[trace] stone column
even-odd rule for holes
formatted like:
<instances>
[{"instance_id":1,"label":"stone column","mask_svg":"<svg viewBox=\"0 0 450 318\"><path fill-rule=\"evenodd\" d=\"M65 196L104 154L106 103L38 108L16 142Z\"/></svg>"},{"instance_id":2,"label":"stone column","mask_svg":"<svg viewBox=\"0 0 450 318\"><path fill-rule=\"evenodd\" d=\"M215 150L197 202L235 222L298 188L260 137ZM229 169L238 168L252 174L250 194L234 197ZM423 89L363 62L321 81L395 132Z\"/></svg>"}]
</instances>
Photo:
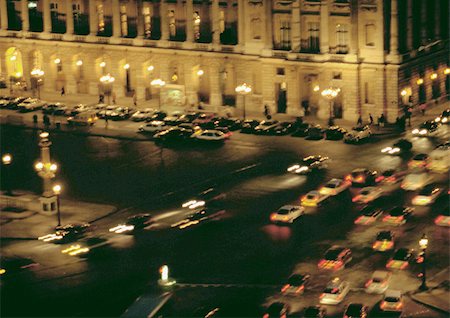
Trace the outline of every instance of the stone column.
<instances>
[{"instance_id":1,"label":"stone column","mask_svg":"<svg viewBox=\"0 0 450 318\"><path fill-rule=\"evenodd\" d=\"M169 34L168 15L168 8L166 3L165 0L161 0L160 5L160 11L161 31L161 40L166 41L170 40L169 39ZM191 17L192 19L192 14Z\"/></svg>"},{"instance_id":2,"label":"stone column","mask_svg":"<svg viewBox=\"0 0 450 318\"><path fill-rule=\"evenodd\" d=\"M90 36L96 36L98 31L98 25L97 6L97 1L95 0L89 0L89 24Z\"/></svg>"},{"instance_id":3,"label":"stone column","mask_svg":"<svg viewBox=\"0 0 450 318\"><path fill-rule=\"evenodd\" d=\"M21 0L21 11L22 27L22 31L27 32L29 31L29 16L28 1L24 0Z\"/></svg>"},{"instance_id":4,"label":"stone column","mask_svg":"<svg viewBox=\"0 0 450 318\"><path fill-rule=\"evenodd\" d=\"M351 22L349 27L351 28L350 33L350 53L353 54L357 54L358 52L358 5L357 1L351 1Z\"/></svg>"},{"instance_id":5,"label":"stone column","mask_svg":"<svg viewBox=\"0 0 450 318\"><path fill-rule=\"evenodd\" d=\"M193 103L193 105L197 105L198 101L198 95L196 90L195 90L193 78L192 79L193 73L193 68L194 64L192 60L193 59L188 59L183 63L184 69L184 81L185 87L186 103L187 107L190 107Z\"/></svg>"},{"instance_id":6,"label":"stone column","mask_svg":"<svg viewBox=\"0 0 450 318\"><path fill-rule=\"evenodd\" d=\"M193 0L186 0L185 6L186 24L186 42L192 42L194 41L193 26L193 11L194 13L193 4Z\"/></svg>"},{"instance_id":7,"label":"stone column","mask_svg":"<svg viewBox=\"0 0 450 318\"><path fill-rule=\"evenodd\" d=\"M219 14L219 0L212 0L211 15L210 20L211 18L212 31L213 35L212 39L212 43L216 45L220 44L220 35Z\"/></svg>"},{"instance_id":8,"label":"stone column","mask_svg":"<svg viewBox=\"0 0 450 318\"><path fill-rule=\"evenodd\" d=\"M245 4L245 0L238 0L238 44L241 45L245 45L245 7L244 9Z\"/></svg>"},{"instance_id":9,"label":"stone column","mask_svg":"<svg viewBox=\"0 0 450 318\"><path fill-rule=\"evenodd\" d=\"M441 37L441 28L440 9L441 11L440 1L438 0L439 1L435 1L435 7L434 14L435 18L434 25L435 26L434 33L434 38L435 40L439 40Z\"/></svg>"},{"instance_id":10,"label":"stone column","mask_svg":"<svg viewBox=\"0 0 450 318\"><path fill-rule=\"evenodd\" d=\"M48 0L43 0L43 31L47 33L51 33L52 29L51 17L50 6L50 1Z\"/></svg>"},{"instance_id":11,"label":"stone column","mask_svg":"<svg viewBox=\"0 0 450 318\"><path fill-rule=\"evenodd\" d=\"M137 12L136 16L137 30L137 38L142 39L144 36L144 22L143 9L143 5L142 1L136 1L136 6Z\"/></svg>"},{"instance_id":12,"label":"stone column","mask_svg":"<svg viewBox=\"0 0 450 318\"><path fill-rule=\"evenodd\" d=\"M217 61L210 61L209 64L209 72L210 94L210 105L214 107L215 107L215 112L217 113L219 109L218 107L222 106L223 105L221 89L220 88L220 77L219 79L220 73L219 75L220 63Z\"/></svg>"},{"instance_id":13,"label":"stone column","mask_svg":"<svg viewBox=\"0 0 450 318\"><path fill-rule=\"evenodd\" d=\"M420 3L421 7L420 8L421 14L420 18L421 28L421 45L425 45L426 44L428 39L427 38L427 1L423 1L421 0Z\"/></svg>"},{"instance_id":14,"label":"stone column","mask_svg":"<svg viewBox=\"0 0 450 318\"><path fill-rule=\"evenodd\" d=\"M301 27L300 20L300 0L295 0L292 4L291 26L291 50L294 52L299 52L300 50L301 32L300 25Z\"/></svg>"},{"instance_id":15,"label":"stone column","mask_svg":"<svg viewBox=\"0 0 450 318\"><path fill-rule=\"evenodd\" d=\"M329 12L328 1L326 0L322 0L320 8L320 53L324 54L329 52Z\"/></svg>"},{"instance_id":16,"label":"stone column","mask_svg":"<svg viewBox=\"0 0 450 318\"><path fill-rule=\"evenodd\" d=\"M0 28L4 31L6 31L8 28L8 21L7 8L7 4L6 0L0 0L0 24L1 22Z\"/></svg>"},{"instance_id":17,"label":"stone column","mask_svg":"<svg viewBox=\"0 0 450 318\"><path fill-rule=\"evenodd\" d=\"M264 15L265 21L265 38L264 36L265 44L265 51L263 51L264 56L271 56L271 52L273 45L273 40L272 9L272 3L267 2L264 4L265 8L265 17Z\"/></svg>"},{"instance_id":18,"label":"stone column","mask_svg":"<svg viewBox=\"0 0 450 318\"><path fill-rule=\"evenodd\" d=\"M409 51L413 49L413 17L412 4L413 6L412 0L407 0L407 7L406 20L407 18L406 25L406 40L407 50Z\"/></svg>"},{"instance_id":19,"label":"stone column","mask_svg":"<svg viewBox=\"0 0 450 318\"><path fill-rule=\"evenodd\" d=\"M113 37L117 37L118 38L122 36L121 31L121 26L120 11L120 7L119 0L113 0L111 1L112 9L112 21L113 33Z\"/></svg>"},{"instance_id":20,"label":"stone column","mask_svg":"<svg viewBox=\"0 0 450 318\"><path fill-rule=\"evenodd\" d=\"M398 4L397 0L391 0L391 13L390 34L390 47L389 54L392 55L398 55L398 38L399 40L398 31Z\"/></svg>"},{"instance_id":21,"label":"stone column","mask_svg":"<svg viewBox=\"0 0 450 318\"><path fill-rule=\"evenodd\" d=\"M74 21L73 17L72 0L66 0L66 34L64 35L71 37L74 33Z\"/></svg>"}]
</instances>

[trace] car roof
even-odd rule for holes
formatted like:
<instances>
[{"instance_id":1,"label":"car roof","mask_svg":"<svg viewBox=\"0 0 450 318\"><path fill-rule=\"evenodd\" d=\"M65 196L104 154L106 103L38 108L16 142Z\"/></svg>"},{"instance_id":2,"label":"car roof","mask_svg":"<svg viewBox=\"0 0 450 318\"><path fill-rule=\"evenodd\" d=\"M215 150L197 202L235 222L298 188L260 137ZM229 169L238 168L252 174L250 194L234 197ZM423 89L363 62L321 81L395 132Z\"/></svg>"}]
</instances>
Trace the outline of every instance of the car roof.
<instances>
[{"instance_id":1,"label":"car roof","mask_svg":"<svg viewBox=\"0 0 450 318\"><path fill-rule=\"evenodd\" d=\"M381 278L385 278L389 276L390 274L390 273L386 271L376 270L372 275L372 277Z\"/></svg>"},{"instance_id":2,"label":"car roof","mask_svg":"<svg viewBox=\"0 0 450 318\"><path fill-rule=\"evenodd\" d=\"M282 209L297 209L298 207L299 206L291 205L285 205L279 208Z\"/></svg>"},{"instance_id":3,"label":"car roof","mask_svg":"<svg viewBox=\"0 0 450 318\"><path fill-rule=\"evenodd\" d=\"M402 293L400 290L398 290L388 289L385 293L385 297L394 297L398 298L401 297Z\"/></svg>"}]
</instances>

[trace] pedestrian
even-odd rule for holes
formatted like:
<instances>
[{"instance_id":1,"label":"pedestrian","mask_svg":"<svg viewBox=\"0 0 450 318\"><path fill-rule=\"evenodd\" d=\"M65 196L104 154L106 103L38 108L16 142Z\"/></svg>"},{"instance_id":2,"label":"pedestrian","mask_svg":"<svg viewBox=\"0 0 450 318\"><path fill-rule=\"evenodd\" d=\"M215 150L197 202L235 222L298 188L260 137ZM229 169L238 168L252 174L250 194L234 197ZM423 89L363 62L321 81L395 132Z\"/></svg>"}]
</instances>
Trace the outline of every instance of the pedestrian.
<instances>
[{"instance_id":1,"label":"pedestrian","mask_svg":"<svg viewBox=\"0 0 450 318\"><path fill-rule=\"evenodd\" d=\"M408 108L406 114L405 118L406 116L405 122L407 119L408 123L408 126L411 127L411 123L412 109L410 108Z\"/></svg>"},{"instance_id":2,"label":"pedestrian","mask_svg":"<svg viewBox=\"0 0 450 318\"><path fill-rule=\"evenodd\" d=\"M362 116L360 114L357 121L357 126L362 126L363 122L362 120Z\"/></svg>"},{"instance_id":3,"label":"pedestrian","mask_svg":"<svg viewBox=\"0 0 450 318\"><path fill-rule=\"evenodd\" d=\"M201 100L198 105L198 110L204 110L204 104Z\"/></svg>"},{"instance_id":4,"label":"pedestrian","mask_svg":"<svg viewBox=\"0 0 450 318\"><path fill-rule=\"evenodd\" d=\"M270 114L270 110L268 105L266 105L268 104L264 105L264 116L268 119L272 118L271 117Z\"/></svg>"},{"instance_id":5,"label":"pedestrian","mask_svg":"<svg viewBox=\"0 0 450 318\"><path fill-rule=\"evenodd\" d=\"M384 127L385 123L385 117L383 113L382 113L379 118L379 123L380 127Z\"/></svg>"},{"instance_id":6,"label":"pedestrian","mask_svg":"<svg viewBox=\"0 0 450 318\"><path fill-rule=\"evenodd\" d=\"M405 131L406 121L405 116L402 116L399 121L400 125L400 131L403 132Z\"/></svg>"},{"instance_id":7,"label":"pedestrian","mask_svg":"<svg viewBox=\"0 0 450 318\"><path fill-rule=\"evenodd\" d=\"M133 94L133 102L134 106L137 106L137 97L135 91Z\"/></svg>"},{"instance_id":8,"label":"pedestrian","mask_svg":"<svg viewBox=\"0 0 450 318\"><path fill-rule=\"evenodd\" d=\"M65 88L66 87L62 86L61 91L61 96L64 96L65 94Z\"/></svg>"},{"instance_id":9,"label":"pedestrian","mask_svg":"<svg viewBox=\"0 0 450 318\"><path fill-rule=\"evenodd\" d=\"M426 103L421 103L423 104L420 104L419 108L422 114L423 117L425 114L426 109L427 107Z\"/></svg>"},{"instance_id":10,"label":"pedestrian","mask_svg":"<svg viewBox=\"0 0 450 318\"><path fill-rule=\"evenodd\" d=\"M374 121L372 116L370 112L369 114L369 124L372 125Z\"/></svg>"},{"instance_id":11,"label":"pedestrian","mask_svg":"<svg viewBox=\"0 0 450 318\"><path fill-rule=\"evenodd\" d=\"M334 126L334 118L333 117L329 117L328 124L329 127Z\"/></svg>"},{"instance_id":12,"label":"pedestrian","mask_svg":"<svg viewBox=\"0 0 450 318\"><path fill-rule=\"evenodd\" d=\"M48 115L44 115L43 118L43 122L46 128L48 128L50 124L50 120Z\"/></svg>"},{"instance_id":13,"label":"pedestrian","mask_svg":"<svg viewBox=\"0 0 450 318\"><path fill-rule=\"evenodd\" d=\"M305 116L309 115L309 102L307 101L302 101L302 106L304 110L304 114Z\"/></svg>"},{"instance_id":14,"label":"pedestrian","mask_svg":"<svg viewBox=\"0 0 450 318\"><path fill-rule=\"evenodd\" d=\"M105 120L105 128L108 128L108 118L106 115Z\"/></svg>"},{"instance_id":15,"label":"pedestrian","mask_svg":"<svg viewBox=\"0 0 450 318\"><path fill-rule=\"evenodd\" d=\"M38 118L37 114L34 114L33 116L33 120L34 126L36 126L38 122Z\"/></svg>"},{"instance_id":16,"label":"pedestrian","mask_svg":"<svg viewBox=\"0 0 450 318\"><path fill-rule=\"evenodd\" d=\"M112 102L115 106L116 102L116 95L113 91L112 96Z\"/></svg>"}]
</instances>

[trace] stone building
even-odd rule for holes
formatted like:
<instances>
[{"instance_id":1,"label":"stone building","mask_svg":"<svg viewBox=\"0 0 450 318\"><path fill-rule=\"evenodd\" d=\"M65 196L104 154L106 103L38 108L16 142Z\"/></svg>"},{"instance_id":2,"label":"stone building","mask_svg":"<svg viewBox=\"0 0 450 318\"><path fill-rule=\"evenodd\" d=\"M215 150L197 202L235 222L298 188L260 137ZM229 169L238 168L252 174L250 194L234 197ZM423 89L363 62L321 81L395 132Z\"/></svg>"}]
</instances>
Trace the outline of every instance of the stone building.
<instances>
[{"instance_id":1,"label":"stone building","mask_svg":"<svg viewBox=\"0 0 450 318\"><path fill-rule=\"evenodd\" d=\"M117 96L135 96L139 99L161 98L163 105L190 106L200 102L217 110L226 105L234 107L237 115L243 110L261 112L267 104L273 113L302 114L305 109L322 118L332 116L355 120L360 114L378 116L383 112L391 122L401 113L405 104L415 105L449 97L449 0L443 0L161 0L0 0L0 71L4 80L18 87L22 84L34 90L57 91L64 87L67 93L113 93ZM253 89L246 97L236 94L236 87L244 82ZM340 93L331 101L323 97L322 91L331 87ZM155 78L164 81L165 86L150 85Z\"/></svg>"}]
</instances>

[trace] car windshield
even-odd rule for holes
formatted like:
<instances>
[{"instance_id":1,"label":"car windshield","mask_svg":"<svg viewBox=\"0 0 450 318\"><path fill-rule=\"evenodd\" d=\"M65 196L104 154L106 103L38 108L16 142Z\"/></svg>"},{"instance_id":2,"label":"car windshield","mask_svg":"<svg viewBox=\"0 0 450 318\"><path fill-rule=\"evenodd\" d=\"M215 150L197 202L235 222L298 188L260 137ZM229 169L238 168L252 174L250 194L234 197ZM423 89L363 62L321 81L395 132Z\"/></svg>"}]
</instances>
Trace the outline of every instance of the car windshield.
<instances>
[{"instance_id":1,"label":"car windshield","mask_svg":"<svg viewBox=\"0 0 450 318\"><path fill-rule=\"evenodd\" d=\"M414 160L421 160L419 161L424 160L429 156L426 154L420 154L416 155L413 159Z\"/></svg>"},{"instance_id":2,"label":"car windshield","mask_svg":"<svg viewBox=\"0 0 450 318\"><path fill-rule=\"evenodd\" d=\"M347 309L346 311L346 315L351 317L355 317L360 316L362 308L362 305L358 304L350 304Z\"/></svg>"},{"instance_id":3,"label":"car windshield","mask_svg":"<svg viewBox=\"0 0 450 318\"><path fill-rule=\"evenodd\" d=\"M354 127L353 130L357 132L360 132L365 130L365 127Z\"/></svg>"},{"instance_id":4,"label":"car windshield","mask_svg":"<svg viewBox=\"0 0 450 318\"><path fill-rule=\"evenodd\" d=\"M278 212L279 215L285 215L289 214L290 210L288 209L279 209Z\"/></svg>"},{"instance_id":5,"label":"car windshield","mask_svg":"<svg viewBox=\"0 0 450 318\"><path fill-rule=\"evenodd\" d=\"M383 279L378 277L375 277L371 280L375 283L379 283L383 281Z\"/></svg>"},{"instance_id":6,"label":"car windshield","mask_svg":"<svg viewBox=\"0 0 450 318\"><path fill-rule=\"evenodd\" d=\"M419 193L419 195L428 196L432 194L433 194L434 190L438 188L434 187L426 187L422 189Z\"/></svg>"},{"instance_id":7,"label":"car windshield","mask_svg":"<svg viewBox=\"0 0 450 318\"><path fill-rule=\"evenodd\" d=\"M331 294L338 294L339 292L339 288L333 287L327 287L324 291L324 293Z\"/></svg>"},{"instance_id":8,"label":"car windshield","mask_svg":"<svg viewBox=\"0 0 450 318\"><path fill-rule=\"evenodd\" d=\"M377 238L377 240L381 241L382 240L391 240L392 238L392 237L391 233L386 231L387 232L382 232L378 233Z\"/></svg>"},{"instance_id":9,"label":"car windshield","mask_svg":"<svg viewBox=\"0 0 450 318\"><path fill-rule=\"evenodd\" d=\"M386 297L385 300L387 302L398 302L400 299L397 297Z\"/></svg>"},{"instance_id":10,"label":"car windshield","mask_svg":"<svg viewBox=\"0 0 450 318\"><path fill-rule=\"evenodd\" d=\"M364 171L360 170L356 171L354 171L351 173L352 177L356 177L364 174Z\"/></svg>"},{"instance_id":11,"label":"car windshield","mask_svg":"<svg viewBox=\"0 0 450 318\"><path fill-rule=\"evenodd\" d=\"M363 190L359 193L362 195L369 195L371 192L371 190Z\"/></svg>"},{"instance_id":12,"label":"car windshield","mask_svg":"<svg viewBox=\"0 0 450 318\"><path fill-rule=\"evenodd\" d=\"M389 213L392 216L396 216L394 217L401 216L403 215L403 208L401 207L394 207L396 208L392 208Z\"/></svg>"},{"instance_id":13,"label":"car windshield","mask_svg":"<svg viewBox=\"0 0 450 318\"><path fill-rule=\"evenodd\" d=\"M288 282L290 285L297 286L302 285L304 278L304 276L300 275L293 275L295 276L291 276L288 280Z\"/></svg>"},{"instance_id":14,"label":"car windshield","mask_svg":"<svg viewBox=\"0 0 450 318\"><path fill-rule=\"evenodd\" d=\"M365 208L360 212L365 216L374 216L376 213L378 211L372 208L367 207Z\"/></svg>"},{"instance_id":15,"label":"car windshield","mask_svg":"<svg viewBox=\"0 0 450 318\"><path fill-rule=\"evenodd\" d=\"M398 249L393 258L395 260L406 260L408 255L408 250L406 249Z\"/></svg>"},{"instance_id":16,"label":"car windshield","mask_svg":"<svg viewBox=\"0 0 450 318\"><path fill-rule=\"evenodd\" d=\"M309 200L312 200L316 198L316 195L314 194L309 194L305 197Z\"/></svg>"},{"instance_id":17,"label":"car windshield","mask_svg":"<svg viewBox=\"0 0 450 318\"><path fill-rule=\"evenodd\" d=\"M331 183L327 183L326 187L329 188L333 189L337 187L339 185L337 183L333 183L329 182Z\"/></svg>"},{"instance_id":18,"label":"car windshield","mask_svg":"<svg viewBox=\"0 0 450 318\"><path fill-rule=\"evenodd\" d=\"M317 161L319 161L315 158L309 158L307 159L303 159L303 164L308 165L310 165L316 162Z\"/></svg>"},{"instance_id":19,"label":"car windshield","mask_svg":"<svg viewBox=\"0 0 450 318\"><path fill-rule=\"evenodd\" d=\"M327 251L325 255L325 259L328 260L335 261L338 257L339 255L342 251L342 249L334 249Z\"/></svg>"}]
</instances>

